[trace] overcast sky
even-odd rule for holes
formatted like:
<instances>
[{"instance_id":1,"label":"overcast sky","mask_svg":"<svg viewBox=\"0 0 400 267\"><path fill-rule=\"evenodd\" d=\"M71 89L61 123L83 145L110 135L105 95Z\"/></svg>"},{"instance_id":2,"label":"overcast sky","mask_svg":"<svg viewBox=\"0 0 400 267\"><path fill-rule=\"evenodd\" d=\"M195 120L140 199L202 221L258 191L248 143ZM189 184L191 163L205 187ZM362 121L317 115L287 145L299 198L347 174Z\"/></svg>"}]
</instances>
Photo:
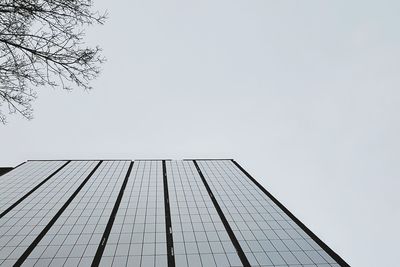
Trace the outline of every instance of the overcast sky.
<instances>
[{"instance_id":1,"label":"overcast sky","mask_svg":"<svg viewBox=\"0 0 400 267\"><path fill-rule=\"evenodd\" d=\"M28 159L113 158L234 158L328 245L352 266L398 266L400 211L400 6L400 1L282 1L238 1L232 0L170 1L96 0L99 10L108 10L109 18L105 26L93 28L88 33L88 42L101 45L108 60L101 75L93 84L94 90L89 93L79 90L69 93L43 87L35 104L35 118L30 122L14 115L6 126L0 126L0 166L14 166Z\"/></svg>"}]
</instances>

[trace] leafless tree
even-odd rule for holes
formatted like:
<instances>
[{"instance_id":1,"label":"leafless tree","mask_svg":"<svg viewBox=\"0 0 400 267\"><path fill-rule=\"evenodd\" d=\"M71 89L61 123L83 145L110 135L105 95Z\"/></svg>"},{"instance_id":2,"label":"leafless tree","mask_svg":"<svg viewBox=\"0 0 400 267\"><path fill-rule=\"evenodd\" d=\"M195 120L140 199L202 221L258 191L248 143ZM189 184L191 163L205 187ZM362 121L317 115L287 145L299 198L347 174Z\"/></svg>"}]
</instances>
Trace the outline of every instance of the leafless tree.
<instances>
[{"instance_id":1,"label":"leafless tree","mask_svg":"<svg viewBox=\"0 0 400 267\"><path fill-rule=\"evenodd\" d=\"M38 87L47 85L53 87L59 86L69 91L75 86L90 90L89 82L99 74L99 66L104 60L100 53L100 47L86 47L83 41L86 26L104 23L106 15L93 10L93 4L91 0L0 0L0 122L6 123L7 114L18 113L28 119L32 119L32 102L36 97L36 91Z\"/></svg>"}]
</instances>

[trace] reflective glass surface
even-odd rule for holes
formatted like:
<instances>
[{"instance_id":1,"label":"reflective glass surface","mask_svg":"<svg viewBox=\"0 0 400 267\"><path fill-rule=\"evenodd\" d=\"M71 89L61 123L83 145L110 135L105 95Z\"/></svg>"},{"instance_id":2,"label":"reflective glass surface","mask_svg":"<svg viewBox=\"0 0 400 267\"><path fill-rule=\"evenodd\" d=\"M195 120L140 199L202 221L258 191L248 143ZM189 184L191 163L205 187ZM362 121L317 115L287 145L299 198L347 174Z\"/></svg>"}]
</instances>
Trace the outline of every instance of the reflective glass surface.
<instances>
[{"instance_id":1,"label":"reflective glass surface","mask_svg":"<svg viewBox=\"0 0 400 267\"><path fill-rule=\"evenodd\" d=\"M173 260L178 267L211 266L242 266L242 259L246 257L252 266L323 266L338 267L338 263L322 248L246 175L230 160L197 160L198 169L193 161L166 160L164 169L162 160L136 160L128 177L131 160L90 161L72 161L34 191L0 219L0 266L13 266L20 258L24 266L90 266L99 248L105 248L99 262L100 266L126 266L167 267ZM63 165L67 161L30 161L0 177L0 212L5 210ZM26 251L31 252L25 257L21 257ZM172 224L166 233L166 225ZM108 240L102 238L109 233Z\"/></svg>"},{"instance_id":2,"label":"reflective glass surface","mask_svg":"<svg viewBox=\"0 0 400 267\"><path fill-rule=\"evenodd\" d=\"M38 244L24 263L23 266L61 266L65 264L67 266L89 266L93 260L95 254L103 234L130 163L130 161L104 161L88 181L51 228L44 238Z\"/></svg>"},{"instance_id":3,"label":"reflective glass surface","mask_svg":"<svg viewBox=\"0 0 400 267\"><path fill-rule=\"evenodd\" d=\"M37 185L44 180L65 163L65 161L28 161L22 165L8 173L7 173L0 177L0 213L1 213L11 206L14 202L22 197Z\"/></svg>"},{"instance_id":4,"label":"reflective glass surface","mask_svg":"<svg viewBox=\"0 0 400 267\"><path fill-rule=\"evenodd\" d=\"M170 203L172 227L176 266L242 266L241 262L220 218L202 181L192 161L167 161L166 165L167 169L168 184L168 188L170 199Z\"/></svg>"},{"instance_id":5,"label":"reflective glass surface","mask_svg":"<svg viewBox=\"0 0 400 267\"><path fill-rule=\"evenodd\" d=\"M165 218L162 163L161 161L135 161L114 223L102 258L99 266L145 266L159 267L167 266L167 251L165 227Z\"/></svg>"},{"instance_id":6,"label":"reflective glass surface","mask_svg":"<svg viewBox=\"0 0 400 267\"><path fill-rule=\"evenodd\" d=\"M65 167L47 182L40 187L32 194L24 200L2 218L0 220L0 266L12 266L50 221L66 201L80 185L97 163L92 161L76 161L69 164Z\"/></svg>"},{"instance_id":7,"label":"reflective glass surface","mask_svg":"<svg viewBox=\"0 0 400 267\"><path fill-rule=\"evenodd\" d=\"M231 226L247 258L252 266L340 266L270 199L243 173L229 160L216 160L214 161L197 161L200 167L219 204Z\"/></svg>"}]
</instances>

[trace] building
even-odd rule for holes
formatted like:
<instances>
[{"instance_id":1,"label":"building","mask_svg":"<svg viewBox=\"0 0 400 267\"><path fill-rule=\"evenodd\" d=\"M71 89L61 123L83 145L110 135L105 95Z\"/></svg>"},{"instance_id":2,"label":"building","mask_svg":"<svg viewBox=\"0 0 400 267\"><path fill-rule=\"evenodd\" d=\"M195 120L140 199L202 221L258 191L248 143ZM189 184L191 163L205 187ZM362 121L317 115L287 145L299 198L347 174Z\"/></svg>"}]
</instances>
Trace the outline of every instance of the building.
<instances>
[{"instance_id":1,"label":"building","mask_svg":"<svg viewBox=\"0 0 400 267\"><path fill-rule=\"evenodd\" d=\"M200 160L83 160L27 161L0 177L0 266L201 266L347 266L349 265L317 237L253 178L234 160Z\"/></svg>"}]
</instances>

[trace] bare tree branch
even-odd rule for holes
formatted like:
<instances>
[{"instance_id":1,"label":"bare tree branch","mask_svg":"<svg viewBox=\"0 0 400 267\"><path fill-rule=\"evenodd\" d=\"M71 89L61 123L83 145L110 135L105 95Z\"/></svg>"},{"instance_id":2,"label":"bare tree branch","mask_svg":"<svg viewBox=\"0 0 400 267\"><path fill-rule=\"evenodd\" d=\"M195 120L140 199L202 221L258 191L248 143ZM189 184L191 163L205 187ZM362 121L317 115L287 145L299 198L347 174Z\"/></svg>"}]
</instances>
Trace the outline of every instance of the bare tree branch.
<instances>
[{"instance_id":1,"label":"bare tree branch","mask_svg":"<svg viewBox=\"0 0 400 267\"><path fill-rule=\"evenodd\" d=\"M98 76L100 70L99 65L104 62L104 58L100 55L101 51L100 47L85 47L83 40L85 32L84 27L95 24L104 24L107 15L92 10L93 4L91 0L0 0L0 122L6 123L7 114L18 113L29 120L33 117L32 102L36 97L36 87L43 86L60 87L70 91L74 86L91 89L89 82Z\"/></svg>"}]
</instances>

